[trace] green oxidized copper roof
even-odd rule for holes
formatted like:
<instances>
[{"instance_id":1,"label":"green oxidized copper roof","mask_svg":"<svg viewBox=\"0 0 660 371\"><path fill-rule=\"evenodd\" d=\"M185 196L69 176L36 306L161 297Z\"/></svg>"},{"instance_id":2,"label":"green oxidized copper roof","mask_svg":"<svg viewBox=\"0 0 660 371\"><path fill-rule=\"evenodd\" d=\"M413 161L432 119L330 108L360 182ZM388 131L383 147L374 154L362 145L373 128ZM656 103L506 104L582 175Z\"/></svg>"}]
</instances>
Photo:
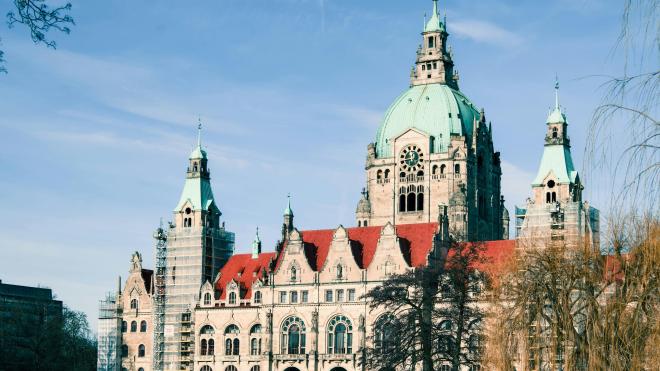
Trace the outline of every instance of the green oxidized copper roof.
<instances>
[{"instance_id":1,"label":"green oxidized copper roof","mask_svg":"<svg viewBox=\"0 0 660 371\"><path fill-rule=\"evenodd\" d=\"M432 16L426 24L425 27L424 32L436 32L443 31L445 30L445 26L440 20L439 14L438 13L437 2L438 1L434 0L434 4Z\"/></svg>"},{"instance_id":2,"label":"green oxidized copper roof","mask_svg":"<svg viewBox=\"0 0 660 371\"><path fill-rule=\"evenodd\" d=\"M550 113L548 117L546 122L549 123L566 123L566 117L559 107L555 107Z\"/></svg>"},{"instance_id":3,"label":"green oxidized copper roof","mask_svg":"<svg viewBox=\"0 0 660 371\"><path fill-rule=\"evenodd\" d=\"M284 216L293 216L293 212L291 208L290 197L290 195L287 196L288 199L287 206L285 210L284 211Z\"/></svg>"},{"instance_id":4,"label":"green oxidized copper roof","mask_svg":"<svg viewBox=\"0 0 660 371\"><path fill-rule=\"evenodd\" d=\"M190 202L192 210L207 210L211 209L217 213L219 210L215 202L209 178L196 177L186 178L180 200L174 211L176 212L180 211L187 202Z\"/></svg>"},{"instance_id":5,"label":"green oxidized copper roof","mask_svg":"<svg viewBox=\"0 0 660 371\"><path fill-rule=\"evenodd\" d=\"M550 172L553 172L556 178L557 178L556 183L571 183L575 182L577 175L572 159L569 147L559 144L545 146L540 166L537 175L532 184L533 185L542 185L544 180Z\"/></svg>"},{"instance_id":6,"label":"green oxidized copper roof","mask_svg":"<svg viewBox=\"0 0 660 371\"><path fill-rule=\"evenodd\" d=\"M393 156L391 145L394 139L409 129L414 128L436 138L431 153L446 152L450 140L450 135L454 134L470 136L473 128L474 120L479 118L479 113L472 103L462 93L443 84L428 84L413 86L399 96L387 111L377 134L376 143L376 153L378 158L389 157Z\"/></svg>"},{"instance_id":7,"label":"green oxidized copper roof","mask_svg":"<svg viewBox=\"0 0 660 371\"><path fill-rule=\"evenodd\" d=\"M191 153L189 157L189 159L206 159L207 157L206 151L202 149L201 145L198 145Z\"/></svg>"}]
</instances>

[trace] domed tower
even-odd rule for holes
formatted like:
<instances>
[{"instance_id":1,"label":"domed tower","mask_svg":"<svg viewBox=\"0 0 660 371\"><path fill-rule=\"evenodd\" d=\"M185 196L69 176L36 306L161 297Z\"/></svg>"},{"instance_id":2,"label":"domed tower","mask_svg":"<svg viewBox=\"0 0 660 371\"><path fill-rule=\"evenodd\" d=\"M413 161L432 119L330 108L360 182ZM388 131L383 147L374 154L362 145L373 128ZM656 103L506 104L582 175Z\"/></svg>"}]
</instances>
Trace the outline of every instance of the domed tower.
<instances>
[{"instance_id":1,"label":"domed tower","mask_svg":"<svg viewBox=\"0 0 660 371\"><path fill-rule=\"evenodd\" d=\"M371 213L371 207L368 195L368 193L364 187L362 191L362 196L358 203L356 210L356 216L358 227L365 227L370 225L368 221L370 217Z\"/></svg>"},{"instance_id":2,"label":"domed tower","mask_svg":"<svg viewBox=\"0 0 660 371\"><path fill-rule=\"evenodd\" d=\"M490 124L486 120L484 111L479 109L459 90L458 79L447 43L446 22L441 20L438 12L437 1L433 1L433 14L421 32L422 42L417 51L415 64L412 70L410 87L399 96L386 112L376 136L376 141L368 146L366 167L367 189L370 212L366 221L368 225L427 223L437 220L438 205L447 205L454 194L461 191L458 186L463 183L466 210L465 221L460 223L465 230L454 232L467 240L493 240L502 238L500 194L501 171L499 153L494 151ZM365 214L360 216L355 218L363 223ZM454 224L450 211L450 224Z\"/></svg>"},{"instance_id":3,"label":"domed tower","mask_svg":"<svg viewBox=\"0 0 660 371\"><path fill-rule=\"evenodd\" d=\"M546 130L543 153L537 174L531 185L533 197L529 199L525 208L517 209L516 214L517 235L523 247L538 246L543 247L554 244L569 247L577 247L585 244L597 250L599 246L599 211L582 200L583 186L578 172L573 163L567 129L567 119L559 103L559 84L555 82L555 104L546 121Z\"/></svg>"}]
</instances>

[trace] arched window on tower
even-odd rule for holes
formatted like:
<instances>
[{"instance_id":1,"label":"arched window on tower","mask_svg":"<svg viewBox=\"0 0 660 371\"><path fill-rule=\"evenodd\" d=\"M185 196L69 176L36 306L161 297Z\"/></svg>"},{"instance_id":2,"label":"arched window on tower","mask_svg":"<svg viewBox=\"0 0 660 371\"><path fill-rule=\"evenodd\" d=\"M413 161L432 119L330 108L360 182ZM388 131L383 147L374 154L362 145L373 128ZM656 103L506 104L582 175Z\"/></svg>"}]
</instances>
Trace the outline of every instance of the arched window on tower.
<instances>
[{"instance_id":1,"label":"arched window on tower","mask_svg":"<svg viewBox=\"0 0 660 371\"><path fill-rule=\"evenodd\" d=\"M420 211L424 209L424 193L418 193L417 196L417 210Z\"/></svg>"},{"instance_id":2,"label":"arched window on tower","mask_svg":"<svg viewBox=\"0 0 660 371\"><path fill-rule=\"evenodd\" d=\"M558 128L554 127L553 129L552 127L552 138L558 138Z\"/></svg>"},{"instance_id":3,"label":"arched window on tower","mask_svg":"<svg viewBox=\"0 0 660 371\"><path fill-rule=\"evenodd\" d=\"M438 173L438 167L437 165L433 165L432 170L432 175L437 175Z\"/></svg>"},{"instance_id":4,"label":"arched window on tower","mask_svg":"<svg viewBox=\"0 0 660 371\"><path fill-rule=\"evenodd\" d=\"M197 162L193 162L193 172L197 172L198 170L198 164Z\"/></svg>"},{"instance_id":5,"label":"arched window on tower","mask_svg":"<svg viewBox=\"0 0 660 371\"><path fill-rule=\"evenodd\" d=\"M445 174L446 170L446 165L444 164L443 163L440 167L440 174Z\"/></svg>"},{"instance_id":6,"label":"arched window on tower","mask_svg":"<svg viewBox=\"0 0 660 371\"><path fill-rule=\"evenodd\" d=\"M460 164L455 164L454 169L454 173L456 174L460 174Z\"/></svg>"},{"instance_id":7,"label":"arched window on tower","mask_svg":"<svg viewBox=\"0 0 660 371\"><path fill-rule=\"evenodd\" d=\"M409 193L408 192L406 203L407 203L407 207L406 211L410 212L415 211L416 211L416 194L413 192Z\"/></svg>"},{"instance_id":8,"label":"arched window on tower","mask_svg":"<svg viewBox=\"0 0 660 371\"><path fill-rule=\"evenodd\" d=\"M379 181L381 180L383 176L383 172L382 170L378 170L376 176L377 180Z\"/></svg>"},{"instance_id":9,"label":"arched window on tower","mask_svg":"<svg viewBox=\"0 0 660 371\"><path fill-rule=\"evenodd\" d=\"M552 202L557 202L556 192L552 192L551 199L552 197Z\"/></svg>"},{"instance_id":10,"label":"arched window on tower","mask_svg":"<svg viewBox=\"0 0 660 371\"><path fill-rule=\"evenodd\" d=\"M386 169L384 173L384 178L387 179L389 178L390 174L390 170L388 169Z\"/></svg>"},{"instance_id":11,"label":"arched window on tower","mask_svg":"<svg viewBox=\"0 0 660 371\"><path fill-rule=\"evenodd\" d=\"M546 203L549 203L547 204L551 203L551 194L550 192L546 192Z\"/></svg>"}]
</instances>

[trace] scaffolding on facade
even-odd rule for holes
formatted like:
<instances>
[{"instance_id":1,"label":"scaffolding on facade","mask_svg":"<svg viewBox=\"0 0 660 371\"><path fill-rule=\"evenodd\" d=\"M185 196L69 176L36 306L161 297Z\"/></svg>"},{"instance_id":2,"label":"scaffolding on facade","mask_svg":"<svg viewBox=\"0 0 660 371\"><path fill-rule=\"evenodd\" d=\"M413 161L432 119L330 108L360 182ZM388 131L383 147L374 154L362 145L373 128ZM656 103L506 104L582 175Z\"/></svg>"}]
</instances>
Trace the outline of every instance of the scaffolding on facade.
<instances>
[{"instance_id":1,"label":"scaffolding on facade","mask_svg":"<svg viewBox=\"0 0 660 371\"><path fill-rule=\"evenodd\" d=\"M516 238L524 244L537 245L540 240L544 244L568 246L575 247L585 242L584 238L595 249L599 249L599 211L584 202L568 202L562 203L555 202L540 205L529 203L526 208L520 208L516 206Z\"/></svg>"},{"instance_id":2,"label":"scaffolding on facade","mask_svg":"<svg viewBox=\"0 0 660 371\"><path fill-rule=\"evenodd\" d=\"M156 263L155 269L154 292L154 316L153 321L154 325L153 346L153 370L163 370L164 333L165 311L165 299L166 258L167 240L167 233L165 232L161 221L160 225L154 234L154 238L156 241L156 255L155 259Z\"/></svg>"},{"instance_id":3,"label":"scaffolding on facade","mask_svg":"<svg viewBox=\"0 0 660 371\"><path fill-rule=\"evenodd\" d=\"M119 353L121 330L120 332L121 320L121 315L118 304L118 296L112 293L107 293L105 298L99 301L98 332L98 352L97 371L118 371L120 366L120 360Z\"/></svg>"}]
</instances>

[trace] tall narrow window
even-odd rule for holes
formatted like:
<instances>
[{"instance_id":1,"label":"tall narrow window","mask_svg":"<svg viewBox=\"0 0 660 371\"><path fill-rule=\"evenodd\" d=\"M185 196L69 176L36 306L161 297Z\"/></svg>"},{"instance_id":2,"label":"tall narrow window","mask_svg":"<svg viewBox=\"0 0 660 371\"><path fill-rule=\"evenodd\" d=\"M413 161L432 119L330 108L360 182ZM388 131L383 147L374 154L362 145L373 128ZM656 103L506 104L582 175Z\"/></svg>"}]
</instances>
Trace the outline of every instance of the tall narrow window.
<instances>
[{"instance_id":1,"label":"tall narrow window","mask_svg":"<svg viewBox=\"0 0 660 371\"><path fill-rule=\"evenodd\" d=\"M424 194L422 193L418 193L417 196L417 210L420 211L424 209Z\"/></svg>"},{"instance_id":2,"label":"tall narrow window","mask_svg":"<svg viewBox=\"0 0 660 371\"><path fill-rule=\"evenodd\" d=\"M399 196L399 212L405 212L406 210L406 195L403 194Z\"/></svg>"},{"instance_id":3,"label":"tall narrow window","mask_svg":"<svg viewBox=\"0 0 660 371\"><path fill-rule=\"evenodd\" d=\"M443 163L440 167L440 174L445 174L446 170L446 165L444 164Z\"/></svg>"},{"instance_id":4,"label":"tall narrow window","mask_svg":"<svg viewBox=\"0 0 660 371\"><path fill-rule=\"evenodd\" d=\"M138 357L145 357L145 346L142 344L140 344L138 348Z\"/></svg>"},{"instance_id":5,"label":"tall narrow window","mask_svg":"<svg viewBox=\"0 0 660 371\"><path fill-rule=\"evenodd\" d=\"M239 355L240 351L240 342L238 338L234 338L233 341L233 355Z\"/></svg>"},{"instance_id":6,"label":"tall narrow window","mask_svg":"<svg viewBox=\"0 0 660 371\"><path fill-rule=\"evenodd\" d=\"M254 303L256 304L260 304L262 300L262 295L260 291L256 291L254 294Z\"/></svg>"},{"instance_id":7,"label":"tall narrow window","mask_svg":"<svg viewBox=\"0 0 660 371\"><path fill-rule=\"evenodd\" d=\"M434 46L434 38L433 36L429 36L428 39L428 46L429 48L433 48Z\"/></svg>"},{"instance_id":8,"label":"tall narrow window","mask_svg":"<svg viewBox=\"0 0 660 371\"><path fill-rule=\"evenodd\" d=\"M460 174L460 164L455 164L454 169L454 173L456 174Z\"/></svg>"},{"instance_id":9,"label":"tall narrow window","mask_svg":"<svg viewBox=\"0 0 660 371\"><path fill-rule=\"evenodd\" d=\"M131 324L131 332L137 332L137 323L136 321L132 321Z\"/></svg>"},{"instance_id":10,"label":"tall narrow window","mask_svg":"<svg viewBox=\"0 0 660 371\"><path fill-rule=\"evenodd\" d=\"M412 193L412 192L408 194L406 202L407 206L407 210L405 210L409 212L413 211L416 211L416 197L415 193Z\"/></svg>"},{"instance_id":11,"label":"tall narrow window","mask_svg":"<svg viewBox=\"0 0 660 371\"><path fill-rule=\"evenodd\" d=\"M144 320L142 320L140 324L140 332L146 332L147 330L147 322Z\"/></svg>"},{"instance_id":12,"label":"tall narrow window","mask_svg":"<svg viewBox=\"0 0 660 371\"><path fill-rule=\"evenodd\" d=\"M211 294L209 293L205 293L204 296L204 305L211 305Z\"/></svg>"},{"instance_id":13,"label":"tall narrow window","mask_svg":"<svg viewBox=\"0 0 660 371\"><path fill-rule=\"evenodd\" d=\"M132 299L130 303L130 308L132 309L136 309L137 311L138 307L138 300L136 299Z\"/></svg>"},{"instance_id":14,"label":"tall narrow window","mask_svg":"<svg viewBox=\"0 0 660 371\"><path fill-rule=\"evenodd\" d=\"M214 355L214 339L209 339L208 342L208 355Z\"/></svg>"},{"instance_id":15,"label":"tall narrow window","mask_svg":"<svg viewBox=\"0 0 660 371\"><path fill-rule=\"evenodd\" d=\"M342 315L338 315L331 319L328 325L327 333L328 335L328 354L348 354L352 353L352 325L350 320L346 317Z\"/></svg>"},{"instance_id":16,"label":"tall narrow window","mask_svg":"<svg viewBox=\"0 0 660 371\"><path fill-rule=\"evenodd\" d=\"M291 281L297 281L297 270L295 266L291 268Z\"/></svg>"},{"instance_id":17,"label":"tall narrow window","mask_svg":"<svg viewBox=\"0 0 660 371\"><path fill-rule=\"evenodd\" d=\"M232 291L229 295L229 304L236 304L236 294L233 292Z\"/></svg>"},{"instance_id":18,"label":"tall narrow window","mask_svg":"<svg viewBox=\"0 0 660 371\"><path fill-rule=\"evenodd\" d=\"M206 339L202 339L200 343L200 355L204 356L207 355L207 341Z\"/></svg>"},{"instance_id":19,"label":"tall narrow window","mask_svg":"<svg viewBox=\"0 0 660 371\"><path fill-rule=\"evenodd\" d=\"M281 332L281 354L305 354L306 338L304 321L297 317L289 317L283 322Z\"/></svg>"}]
</instances>

